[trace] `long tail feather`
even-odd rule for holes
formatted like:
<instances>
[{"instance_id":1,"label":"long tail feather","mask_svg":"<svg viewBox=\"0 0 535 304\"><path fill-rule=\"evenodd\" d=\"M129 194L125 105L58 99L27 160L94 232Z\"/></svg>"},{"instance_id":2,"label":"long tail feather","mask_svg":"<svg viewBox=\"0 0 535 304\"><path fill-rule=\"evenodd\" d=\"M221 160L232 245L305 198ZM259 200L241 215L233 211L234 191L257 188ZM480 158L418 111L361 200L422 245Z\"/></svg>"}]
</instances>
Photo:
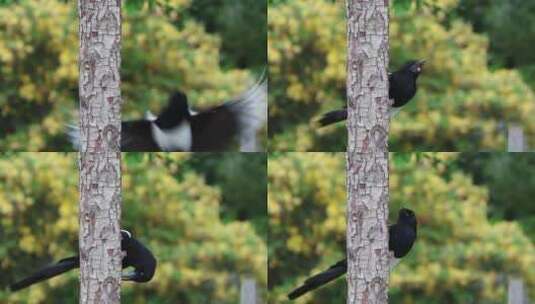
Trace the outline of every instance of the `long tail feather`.
<instances>
[{"instance_id":1,"label":"long tail feather","mask_svg":"<svg viewBox=\"0 0 535 304\"><path fill-rule=\"evenodd\" d=\"M345 259L335 264L325 271L315 275L311 277L306 280L303 285L297 288L287 295L290 300L295 299L310 291L318 288L332 281L346 273L347 269L347 264Z\"/></svg>"},{"instance_id":2,"label":"long tail feather","mask_svg":"<svg viewBox=\"0 0 535 304\"><path fill-rule=\"evenodd\" d=\"M55 264L47 266L39 270L28 277L15 283L10 286L11 291L17 291L39 282L53 277L73 269L79 267L79 257L75 256L77 257L72 257L61 260Z\"/></svg>"},{"instance_id":3,"label":"long tail feather","mask_svg":"<svg viewBox=\"0 0 535 304\"><path fill-rule=\"evenodd\" d=\"M323 127L334 123L336 123L342 121L346 119L347 119L347 109L339 109L341 110L337 110L326 113L319 118L318 122L322 128Z\"/></svg>"},{"instance_id":4,"label":"long tail feather","mask_svg":"<svg viewBox=\"0 0 535 304\"><path fill-rule=\"evenodd\" d=\"M338 262L325 271L315 275L305 280L304 284L294 290L288 294L288 298L291 300L295 299L310 291L318 288L334 280L343 275L347 272L347 260L345 259ZM389 270L392 271L395 266L400 262L400 259L394 257L392 252L391 252L388 263L389 265Z\"/></svg>"}]
</instances>

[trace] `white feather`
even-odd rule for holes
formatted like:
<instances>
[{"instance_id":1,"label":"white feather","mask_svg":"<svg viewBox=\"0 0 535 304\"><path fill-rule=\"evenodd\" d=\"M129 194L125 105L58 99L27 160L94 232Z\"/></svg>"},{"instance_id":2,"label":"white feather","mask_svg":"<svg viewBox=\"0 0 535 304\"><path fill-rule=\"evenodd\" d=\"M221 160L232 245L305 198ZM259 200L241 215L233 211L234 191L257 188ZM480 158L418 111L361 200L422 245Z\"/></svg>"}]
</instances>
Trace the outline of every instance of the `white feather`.
<instances>
[{"instance_id":1,"label":"white feather","mask_svg":"<svg viewBox=\"0 0 535 304\"><path fill-rule=\"evenodd\" d=\"M230 109L237 114L239 126L239 130L240 151L245 152L253 152L258 151L257 136L258 131L264 126L267 119L267 97L268 88L267 77L262 76L259 81L245 92L234 100L238 101L230 105Z\"/></svg>"},{"instance_id":2,"label":"white feather","mask_svg":"<svg viewBox=\"0 0 535 304\"><path fill-rule=\"evenodd\" d=\"M66 126L66 130L69 140L73 146L75 150L79 151L80 147L80 130L78 125L73 123L74 124L67 124Z\"/></svg>"},{"instance_id":3,"label":"white feather","mask_svg":"<svg viewBox=\"0 0 535 304\"><path fill-rule=\"evenodd\" d=\"M128 238L132 238L132 236L130 232L126 230L122 229L120 230L125 233L130 237Z\"/></svg>"},{"instance_id":4,"label":"white feather","mask_svg":"<svg viewBox=\"0 0 535 304\"><path fill-rule=\"evenodd\" d=\"M155 116L151 111L146 111L144 116L145 120L151 121L155 121L157 118L156 114Z\"/></svg>"},{"instance_id":5,"label":"white feather","mask_svg":"<svg viewBox=\"0 0 535 304\"><path fill-rule=\"evenodd\" d=\"M190 151L192 146L192 132L190 123L188 121L184 120L181 124L173 128L164 130L159 128L155 123L151 123L151 129L152 135L155 141L159 148L163 151Z\"/></svg>"}]
</instances>

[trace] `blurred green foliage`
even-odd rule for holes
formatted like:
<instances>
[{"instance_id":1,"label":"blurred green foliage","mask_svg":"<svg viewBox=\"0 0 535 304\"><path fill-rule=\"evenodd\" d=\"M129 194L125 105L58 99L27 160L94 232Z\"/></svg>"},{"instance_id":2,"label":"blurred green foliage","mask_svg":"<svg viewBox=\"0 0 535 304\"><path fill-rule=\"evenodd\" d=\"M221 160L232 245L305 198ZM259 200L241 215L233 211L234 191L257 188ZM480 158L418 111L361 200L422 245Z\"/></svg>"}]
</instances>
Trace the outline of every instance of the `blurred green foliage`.
<instances>
[{"instance_id":1,"label":"blurred green foliage","mask_svg":"<svg viewBox=\"0 0 535 304\"><path fill-rule=\"evenodd\" d=\"M266 67L267 61L267 2L255 0L194 0L189 8L187 12L204 24L208 32L213 33L217 33L221 38L222 42L221 49L223 65L242 68L255 67L262 69Z\"/></svg>"},{"instance_id":2,"label":"blurred green foliage","mask_svg":"<svg viewBox=\"0 0 535 304\"><path fill-rule=\"evenodd\" d=\"M250 220L259 235L267 242L268 225L267 212L267 155L264 153L247 153L246 157L239 153L193 153L185 164L187 167L203 174L207 184L217 186L221 189L222 199L220 207L220 213L223 220Z\"/></svg>"},{"instance_id":3,"label":"blurred green foliage","mask_svg":"<svg viewBox=\"0 0 535 304\"><path fill-rule=\"evenodd\" d=\"M123 156L123 191L122 226L129 230L152 250L158 259L158 267L154 279L148 284L122 284L122 298L124 303L237 303L239 298L239 282L241 276L253 276L258 283L260 291L265 290L267 254L265 241L257 235L251 223L245 220L220 220L220 210L222 187L209 186L202 175L189 167L190 154L180 153L165 154L134 153ZM77 251L78 217L78 201L76 153L5 153L0 155L0 255L0 286L4 288L15 280L54 260L73 255ZM0 303L71 303L76 301L78 294L78 271L74 271L12 295L6 290L0 290ZM265 198L260 190L256 195ZM257 177L250 175L250 179L254 181ZM242 189L245 194L250 189Z\"/></svg>"},{"instance_id":4,"label":"blurred green foliage","mask_svg":"<svg viewBox=\"0 0 535 304\"><path fill-rule=\"evenodd\" d=\"M217 34L221 39L221 63L224 67L231 68L237 67L242 68L252 68L258 71L263 71L267 61L267 52L266 48L267 40L266 30L267 18L267 5L266 1L248 0L233 0L229 1L217 0L133 0L125 2L125 6L128 13L133 14L143 11L148 11L158 14L164 14L179 27L183 26L185 21L194 18L205 26L206 32Z\"/></svg>"},{"instance_id":5,"label":"blurred green foliage","mask_svg":"<svg viewBox=\"0 0 535 304\"><path fill-rule=\"evenodd\" d=\"M535 242L535 205L532 200L535 196L535 177L533 173L535 166L535 157L529 153L462 153L453 168L459 168L466 172L472 176L475 184L488 186L489 195L489 216L493 219L517 220L521 226L529 237Z\"/></svg>"},{"instance_id":6,"label":"blurred green foliage","mask_svg":"<svg viewBox=\"0 0 535 304\"><path fill-rule=\"evenodd\" d=\"M47 6L36 0L27 0L20 3L0 7L0 150L39 151L67 151L71 150L64 133L65 125L77 119L74 114L78 107L77 98L78 68L77 60L78 50L76 2L63 3L56 0L47 1ZM165 8L174 11L173 18L161 13L161 9L127 9L123 11L122 62L121 70L124 119L140 118L147 109L156 112L166 104L170 90L179 89L186 91L193 107L203 107L219 103L240 93L256 81L256 76L247 70L232 68L222 69L220 60L222 39L218 35L206 33L203 24L193 18L177 13L188 10L191 0L167 0ZM173 25L178 19L181 26Z\"/></svg>"},{"instance_id":7,"label":"blurred green foliage","mask_svg":"<svg viewBox=\"0 0 535 304\"><path fill-rule=\"evenodd\" d=\"M490 50L494 57L491 57L493 63L513 67L525 65L532 65L535 60L535 54L527 41L533 41L535 38L535 2L531 1L517 1L465 0L461 0L455 11L457 14L473 25L475 31L484 33L488 35L490 44Z\"/></svg>"},{"instance_id":8,"label":"blurred green foliage","mask_svg":"<svg viewBox=\"0 0 535 304\"><path fill-rule=\"evenodd\" d=\"M488 221L487 214L489 190L486 186L474 184L470 175L455 167L460 156L455 153L395 153L390 155L390 219L394 221L400 207L412 208L418 216L418 238L414 248L392 272L390 278L390 302L398 303L506 303L507 275L517 275L523 278L533 298L535 283L535 247L518 223L501 220ZM268 207L270 220L269 251L269 300L275 303L286 303L286 294L299 284L307 277L324 269L345 256L346 203L345 182L345 153L289 153L270 156L268 164ZM341 279L306 296L295 303L345 303L346 281ZM517 211L522 212L523 208L519 205Z\"/></svg>"},{"instance_id":9,"label":"blurred green foliage","mask_svg":"<svg viewBox=\"0 0 535 304\"><path fill-rule=\"evenodd\" d=\"M484 33L489 37L490 46L489 63L494 66L513 68L518 68L525 80L535 90L535 55L529 42L535 40L535 2L531 1L517 1L465 0L461 0L459 5L453 13L451 19L460 16L469 23L473 25L474 31Z\"/></svg>"},{"instance_id":10,"label":"blurred green foliage","mask_svg":"<svg viewBox=\"0 0 535 304\"><path fill-rule=\"evenodd\" d=\"M395 0L390 16L390 60L392 71L410 58L423 58L427 60L424 73L419 80L419 91L413 101L391 120L390 140L389 144L392 151L452 151L503 150L505 146L505 125L511 121L521 124L531 145L535 144L535 96L516 71L504 69L490 70L487 65L488 40L485 35L473 33L470 25L460 18L450 19L450 14L459 4L459 0L441 0L437 1L425 1L420 5L399 6ZM268 33L268 55L270 75L269 137L271 150L312 151L344 151L346 143L346 128L344 123L319 129L312 121L323 113L345 105L346 59L346 33L345 6L343 2L294 0L272 4L269 8Z\"/></svg>"}]
</instances>

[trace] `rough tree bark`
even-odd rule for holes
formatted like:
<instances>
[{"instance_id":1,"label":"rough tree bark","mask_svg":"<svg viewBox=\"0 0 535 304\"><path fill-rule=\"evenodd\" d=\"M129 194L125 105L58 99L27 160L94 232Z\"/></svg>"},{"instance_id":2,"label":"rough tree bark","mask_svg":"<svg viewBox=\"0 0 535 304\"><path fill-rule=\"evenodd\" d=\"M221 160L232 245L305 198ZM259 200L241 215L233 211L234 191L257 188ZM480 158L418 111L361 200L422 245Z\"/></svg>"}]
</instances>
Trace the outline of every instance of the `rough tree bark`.
<instances>
[{"instance_id":1,"label":"rough tree bark","mask_svg":"<svg viewBox=\"0 0 535 304\"><path fill-rule=\"evenodd\" d=\"M347 0L347 39L348 43L347 72L348 117L347 122L348 135L347 158L347 186L348 192L347 225L348 291L347 303L388 303L387 293L389 272L388 265L388 230L387 226L388 208L388 147L387 143L389 124L388 110L390 105L388 94L388 0Z\"/></svg>"},{"instance_id":2,"label":"rough tree bark","mask_svg":"<svg viewBox=\"0 0 535 304\"><path fill-rule=\"evenodd\" d=\"M122 254L120 244L121 187L120 153L120 121L121 99L119 85L121 22L120 0L78 0L80 49L79 54L80 134L80 152L79 162L80 174L79 187L80 192L79 239L80 261L80 303L120 303L120 286Z\"/></svg>"}]
</instances>

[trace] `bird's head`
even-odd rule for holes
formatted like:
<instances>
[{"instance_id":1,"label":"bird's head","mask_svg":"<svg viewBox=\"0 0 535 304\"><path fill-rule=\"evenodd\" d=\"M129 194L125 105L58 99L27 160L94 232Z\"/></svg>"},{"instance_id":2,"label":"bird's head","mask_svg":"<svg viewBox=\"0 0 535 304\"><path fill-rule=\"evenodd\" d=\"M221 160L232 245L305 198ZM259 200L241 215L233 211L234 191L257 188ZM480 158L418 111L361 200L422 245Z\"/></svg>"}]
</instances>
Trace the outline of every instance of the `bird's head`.
<instances>
[{"instance_id":1,"label":"bird's head","mask_svg":"<svg viewBox=\"0 0 535 304\"><path fill-rule=\"evenodd\" d=\"M176 91L170 96L169 101L169 106L175 109L179 112L183 112L188 113L188 101L187 97L185 93L181 91Z\"/></svg>"},{"instance_id":2,"label":"bird's head","mask_svg":"<svg viewBox=\"0 0 535 304\"><path fill-rule=\"evenodd\" d=\"M163 129L167 129L172 128L178 125L183 119L187 119L190 115L187 97L186 94L180 91L176 91L170 95L167 107L163 110L155 121L158 126Z\"/></svg>"},{"instance_id":3,"label":"bird's head","mask_svg":"<svg viewBox=\"0 0 535 304\"><path fill-rule=\"evenodd\" d=\"M123 229L120 230L122 238L125 239L130 239L132 238L132 234L128 231Z\"/></svg>"},{"instance_id":4,"label":"bird's head","mask_svg":"<svg viewBox=\"0 0 535 304\"><path fill-rule=\"evenodd\" d=\"M423 71L423 67L426 61L424 60L409 60L402 68L402 70L407 71L417 76Z\"/></svg>"},{"instance_id":5,"label":"bird's head","mask_svg":"<svg viewBox=\"0 0 535 304\"><path fill-rule=\"evenodd\" d=\"M128 242L132 239L132 235L129 231L121 229L120 231L121 233L121 246L123 250L127 247Z\"/></svg>"},{"instance_id":6,"label":"bird's head","mask_svg":"<svg viewBox=\"0 0 535 304\"><path fill-rule=\"evenodd\" d=\"M398 217L398 222L399 222L416 225L416 218L415 213L411 210L406 208L402 208L399 210Z\"/></svg>"}]
</instances>

